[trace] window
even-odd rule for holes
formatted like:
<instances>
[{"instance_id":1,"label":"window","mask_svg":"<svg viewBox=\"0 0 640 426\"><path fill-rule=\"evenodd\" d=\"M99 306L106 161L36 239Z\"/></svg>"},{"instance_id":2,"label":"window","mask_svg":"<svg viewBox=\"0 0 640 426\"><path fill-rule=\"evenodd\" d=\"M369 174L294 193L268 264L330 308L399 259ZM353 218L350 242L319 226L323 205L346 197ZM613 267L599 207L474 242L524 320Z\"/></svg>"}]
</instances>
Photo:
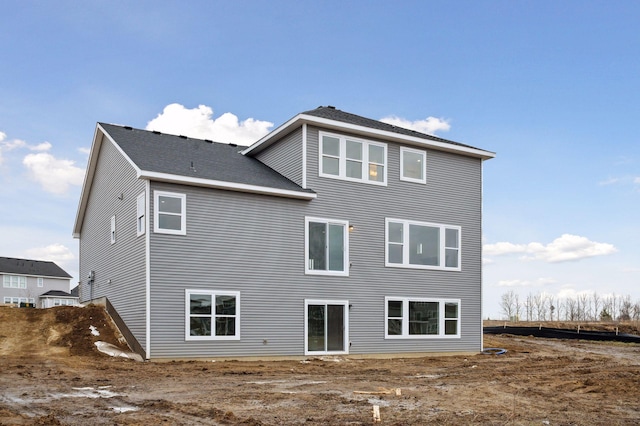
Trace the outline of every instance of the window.
<instances>
[{"instance_id":1,"label":"window","mask_svg":"<svg viewBox=\"0 0 640 426\"><path fill-rule=\"evenodd\" d=\"M348 221L334 220L305 217L305 274L316 274L348 276Z\"/></svg>"},{"instance_id":2,"label":"window","mask_svg":"<svg viewBox=\"0 0 640 426\"><path fill-rule=\"evenodd\" d=\"M400 147L400 180L426 184L426 152L422 150L418 150L404 147Z\"/></svg>"},{"instance_id":3,"label":"window","mask_svg":"<svg viewBox=\"0 0 640 426\"><path fill-rule=\"evenodd\" d=\"M37 278L37 286L39 287L43 287L44 283L44 279L42 277L38 277L40 278Z\"/></svg>"},{"instance_id":4,"label":"window","mask_svg":"<svg viewBox=\"0 0 640 426\"><path fill-rule=\"evenodd\" d=\"M193 290L186 290L186 340L240 340L240 293L227 291Z\"/></svg>"},{"instance_id":5,"label":"window","mask_svg":"<svg viewBox=\"0 0 640 426\"><path fill-rule=\"evenodd\" d=\"M385 338L417 338L440 337L460 337L459 321L460 317L460 299L441 299L405 298L385 297L385 305L386 319L385 328Z\"/></svg>"},{"instance_id":6,"label":"window","mask_svg":"<svg viewBox=\"0 0 640 426\"><path fill-rule=\"evenodd\" d=\"M320 132L320 176L382 185L386 185L386 159L387 148L386 144Z\"/></svg>"},{"instance_id":7,"label":"window","mask_svg":"<svg viewBox=\"0 0 640 426\"><path fill-rule=\"evenodd\" d=\"M31 306L35 306L35 299L33 298L17 297L4 297L4 303L7 304L18 304L18 305L22 303L28 304Z\"/></svg>"},{"instance_id":8,"label":"window","mask_svg":"<svg viewBox=\"0 0 640 426\"><path fill-rule=\"evenodd\" d=\"M386 266L451 270L459 271L461 267L460 246L461 228L456 226L427 223L393 219L386 219Z\"/></svg>"},{"instance_id":9,"label":"window","mask_svg":"<svg viewBox=\"0 0 640 426\"><path fill-rule=\"evenodd\" d=\"M22 276L4 275L3 278L3 287L6 288L20 288L24 289L27 287L26 282L26 277Z\"/></svg>"},{"instance_id":10,"label":"window","mask_svg":"<svg viewBox=\"0 0 640 426\"><path fill-rule=\"evenodd\" d=\"M186 235L186 195L183 194L155 191L154 196L155 211L154 218L154 232L160 233Z\"/></svg>"},{"instance_id":11,"label":"window","mask_svg":"<svg viewBox=\"0 0 640 426\"><path fill-rule=\"evenodd\" d=\"M110 236L111 244L115 244L116 240L116 218L117 217L113 216L111 218L111 227Z\"/></svg>"},{"instance_id":12,"label":"window","mask_svg":"<svg viewBox=\"0 0 640 426\"><path fill-rule=\"evenodd\" d=\"M145 233L146 229L145 217L146 211L146 203L145 194L143 191L137 198L137 236L143 235Z\"/></svg>"}]
</instances>

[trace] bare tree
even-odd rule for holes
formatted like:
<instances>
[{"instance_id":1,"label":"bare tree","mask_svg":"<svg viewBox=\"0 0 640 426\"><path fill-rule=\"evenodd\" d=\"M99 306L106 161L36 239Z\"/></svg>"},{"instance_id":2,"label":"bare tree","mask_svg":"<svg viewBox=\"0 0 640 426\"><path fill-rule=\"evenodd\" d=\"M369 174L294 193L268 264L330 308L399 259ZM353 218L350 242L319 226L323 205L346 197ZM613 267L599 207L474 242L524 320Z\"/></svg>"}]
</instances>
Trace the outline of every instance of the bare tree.
<instances>
[{"instance_id":1,"label":"bare tree","mask_svg":"<svg viewBox=\"0 0 640 426\"><path fill-rule=\"evenodd\" d=\"M620 312L617 319L621 321L628 321L631 319L632 307L633 306L630 295L625 295L627 296L621 297L620 304Z\"/></svg>"},{"instance_id":2,"label":"bare tree","mask_svg":"<svg viewBox=\"0 0 640 426\"><path fill-rule=\"evenodd\" d=\"M528 321L532 321L533 319L533 295L529 292L526 297L525 302L525 310L526 320Z\"/></svg>"},{"instance_id":3,"label":"bare tree","mask_svg":"<svg viewBox=\"0 0 640 426\"><path fill-rule=\"evenodd\" d=\"M502 312L505 316L507 320L512 320L514 315L515 307L515 294L512 289L510 291L502 295L500 305Z\"/></svg>"},{"instance_id":4,"label":"bare tree","mask_svg":"<svg viewBox=\"0 0 640 426\"><path fill-rule=\"evenodd\" d=\"M601 303L602 303L601 299L595 291L591 296L591 319L595 321L599 319L598 318L601 308Z\"/></svg>"},{"instance_id":5,"label":"bare tree","mask_svg":"<svg viewBox=\"0 0 640 426\"><path fill-rule=\"evenodd\" d=\"M578 313L579 320L588 320L590 315L590 308L589 297L588 293L582 293L577 295L579 312Z\"/></svg>"},{"instance_id":6,"label":"bare tree","mask_svg":"<svg viewBox=\"0 0 640 426\"><path fill-rule=\"evenodd\" d=\"M514 307L515 307L514 311L516 319L516 321L520 321L520 318L522 313L522 309L523 307L518 294L515 294L514 303Z\"/></svg>"}]
</instances>

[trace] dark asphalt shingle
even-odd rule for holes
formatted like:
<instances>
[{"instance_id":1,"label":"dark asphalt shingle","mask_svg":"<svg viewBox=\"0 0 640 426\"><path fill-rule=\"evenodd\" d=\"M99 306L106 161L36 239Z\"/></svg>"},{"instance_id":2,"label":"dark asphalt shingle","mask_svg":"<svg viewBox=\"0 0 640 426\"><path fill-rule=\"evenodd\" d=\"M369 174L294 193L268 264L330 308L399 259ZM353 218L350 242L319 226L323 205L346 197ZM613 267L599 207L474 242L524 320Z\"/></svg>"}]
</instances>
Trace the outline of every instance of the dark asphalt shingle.
<instances>
[{"instance_id":1,"label":"dark asphalt shingle","mask_svg":"<svg viewBox=\"0 0 640 426\"><path fill-rule=\"evenodd\" d=\"M11 274L37 276L43 276L61 278L71 278L71 276L56 264L50 261L42 261L25 259L21 259L5 257L0 257L0 274Z\"/></svg>"}]
</instances>

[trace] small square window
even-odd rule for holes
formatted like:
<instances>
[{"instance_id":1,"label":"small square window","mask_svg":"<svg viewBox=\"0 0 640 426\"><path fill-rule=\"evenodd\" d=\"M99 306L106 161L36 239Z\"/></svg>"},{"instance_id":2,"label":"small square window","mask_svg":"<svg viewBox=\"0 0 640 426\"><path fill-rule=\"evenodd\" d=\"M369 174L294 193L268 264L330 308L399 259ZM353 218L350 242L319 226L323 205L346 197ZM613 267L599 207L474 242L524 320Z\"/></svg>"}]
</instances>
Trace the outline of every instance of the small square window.
<instances>
[{"instance_id":1,"label":"small square window","mask_svg":"<svg viewBox=\"0 0 640 426\"><path fill-rule=\"evenodd\" d=\"M186 290L186 330L185 340L240 340L240 335L239 323L240 319L240 293L236 292L209 290L197 290Z\"/></svg>"},{"instance_id":2,"label":"small square window","mask_svg":"<svg viewBox=\"0 0 640 426\"><path fill-rule=\"evenodd\" d=\"M186 235L186 194L181 194L158 191L154 191L154 232L159 233Z\"/></svg>"}]
</instances>

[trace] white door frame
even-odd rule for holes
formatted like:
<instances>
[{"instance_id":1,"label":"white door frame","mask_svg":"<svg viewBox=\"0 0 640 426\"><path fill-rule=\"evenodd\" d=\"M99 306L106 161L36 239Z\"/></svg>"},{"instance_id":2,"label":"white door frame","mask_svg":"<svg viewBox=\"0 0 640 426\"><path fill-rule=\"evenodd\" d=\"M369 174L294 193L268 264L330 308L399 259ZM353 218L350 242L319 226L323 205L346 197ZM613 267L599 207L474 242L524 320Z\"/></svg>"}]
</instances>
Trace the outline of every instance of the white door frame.
<instances>
[{"instance_id":1,"label":"white door frame","mask_svg":"<svg viewBox=\"0 0 640 426\"><path fill-rule=\"evenodd\" d=\"M305 355L344 355L349 353L349 304L348 300L309 299L304 299L304 351ZM326 307L328 305L339 305L343 306L344 319L343 328L343 339L344 337L343 345L344 351L309 351L308 342L308 307L311 305L322 305ZM326 322L325 325L325 340L327 337ZM325 348L326 346L326 339L325 341Z\"/></svg>"}]
</instances>

